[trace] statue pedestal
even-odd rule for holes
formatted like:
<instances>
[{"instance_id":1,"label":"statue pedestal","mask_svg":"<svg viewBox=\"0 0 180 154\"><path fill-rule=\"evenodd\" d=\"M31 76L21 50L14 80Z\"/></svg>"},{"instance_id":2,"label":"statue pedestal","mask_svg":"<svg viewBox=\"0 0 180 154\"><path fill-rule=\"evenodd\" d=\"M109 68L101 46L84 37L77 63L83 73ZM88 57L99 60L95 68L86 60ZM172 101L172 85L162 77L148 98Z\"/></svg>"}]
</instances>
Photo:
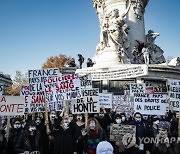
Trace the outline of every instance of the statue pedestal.
<instances>
[{"instance_id":1,"label":"statue pedestal","mask_svg":"<svg viewBox=\"0 0 180 154\"><path fill-rule=\"evenodd\" d=\"M96 54L93 58L93 61L97 62L94 64L94 67L106 67L115 66L121 64L121 63L118 56L117 51L112 51L108 50L106 51L105 51L101 53Z\"/></svg>"}]
</instances>

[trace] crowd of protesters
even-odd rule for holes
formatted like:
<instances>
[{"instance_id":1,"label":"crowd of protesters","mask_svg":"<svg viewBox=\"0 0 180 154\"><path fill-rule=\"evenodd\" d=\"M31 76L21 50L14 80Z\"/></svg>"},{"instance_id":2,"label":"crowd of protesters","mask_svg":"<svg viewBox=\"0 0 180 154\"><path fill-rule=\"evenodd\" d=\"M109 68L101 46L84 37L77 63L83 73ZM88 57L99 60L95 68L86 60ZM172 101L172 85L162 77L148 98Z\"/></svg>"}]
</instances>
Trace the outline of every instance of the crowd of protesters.
<instances>
[{"instance_id":1,"label":"crowd of protesters","mask_svg":"<svg viewBox=\"0 0 180 154\"><path fill-rule=\"evenodd\" d=\"M102 109L99 114L79 114L77 115L67 114L65 107L61 112L50 111L49 116L49 121L45 120L44 115L40 113L33 115L28 115L21 117L15 117L10 119L10 124L9 133L7 133L7 119L0 119L0 154L28 154L32 153L41 154L109 154L175 154L180 154L180 141L178 138L178 120L175 112L170 111L164 116L153 116L143 115L139 113L134 113L130 116L127 116L126 113L117 113L116 110ZM117 141L110 141L110 124L127 125L136 125L136 135L130 139L131 144L126 144L125 142ZM47 129L46 125L50 126ZM154 139L156 140L149 140Z\"/></svg>"}]
</instances>

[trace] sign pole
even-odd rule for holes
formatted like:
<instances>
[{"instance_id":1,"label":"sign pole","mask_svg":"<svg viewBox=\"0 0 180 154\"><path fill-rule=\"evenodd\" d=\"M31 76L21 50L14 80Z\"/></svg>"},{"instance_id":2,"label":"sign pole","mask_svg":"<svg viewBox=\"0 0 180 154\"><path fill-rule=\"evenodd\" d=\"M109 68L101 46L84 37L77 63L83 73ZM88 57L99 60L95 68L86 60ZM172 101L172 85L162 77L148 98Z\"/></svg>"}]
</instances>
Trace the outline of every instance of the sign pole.
<instances>
[{"instance_id":1,"label":"sign pole","mask_svg":"<svg viewBox=\"0 0 180 154\"><path fill-rule=\"evenodd\" d=\"M7 125L6 136L7 142L9 138L10 125L10 116L7 116Z\"/></svg>"},{"instance_id":2,"label":"sign pole","mask_svg":"<svg viewBox=\"0 0 180 154\"><path fill-rule=\"evenodd\" d=\"M179 110L179 115L178 128L178 136L180 139L180 112Z\"/></svg>"},{"instance_id":3,"label":"sign pole","mask_svg":"<svg viewBox=\"0 0 180 154\"><path fill-rule=\"evenodd\" d=\"M44 99L45 113L45 119L46 123L45 121L46 127L46 132L49 136L50 131L49 126L48 111L47 107L46 96L45 91L44 94Z\"/></svg>"}]
</instances>

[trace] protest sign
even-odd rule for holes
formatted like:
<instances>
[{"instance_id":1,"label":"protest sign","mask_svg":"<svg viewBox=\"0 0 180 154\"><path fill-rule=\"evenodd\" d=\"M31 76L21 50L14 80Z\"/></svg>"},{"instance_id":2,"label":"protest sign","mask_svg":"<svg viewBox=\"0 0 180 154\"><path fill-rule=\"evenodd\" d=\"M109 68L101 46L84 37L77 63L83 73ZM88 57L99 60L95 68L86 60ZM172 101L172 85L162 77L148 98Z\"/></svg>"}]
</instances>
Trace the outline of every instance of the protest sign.
<instances>
[{"instance_id":1,"label":"protest sign","mask_svg":"<svg viewBox=\"0 0 180 154\"><path fill-rule=\"evenodd\" d=\"M29 70L28 72L29 90L34 92L38 92L43 91L43 84L41 83L45 82L43 81L53 77L58 77L59 75L59 69L57 68L48 68L50 69L34 70Z\"/></svg>"},{"instance_id":2,"label":"protest sign","mask_svg":"<svg viewBox=\"0 0 180 154\"><path fill-rule=\"evenodd\" d=\"M0 85L0 95L3 95L4 85Z\"/></svg>"},{"instance_id":3,"label":"protest sign","mask_svg":"<svg viewBox=\"0 0 180 154\"><path fill-rule=\"evenodd\" d=\"M170 101L170 105L171 105L174 111L180 111L180 80L168 80L169 90L169 96L170 100L168 101Z\"/></svg>"},{"instance_id":4,"label":"protest sign","mask_svg":"<svg viewBox=\"0 0 180 154\"><path fill-rule=\"evenodd\" d=\"M116 112L119 113L125 112L126 114L131 115L132 111L134 108L134 96L126 95L113 95L112 109L115 110L116 107Z\"/></svg>"},{"instance_id":5,"label":"protest sign","mask_svg":"<svg viewBox=\"0 0 180 154\"><path fill-rule=\"evenodd\" d=\"M145 89L146 91L145 87L145 83L130 83L130 93L133 97L134 93L145 93Z\"/></svg>"},{"instance_id":6,"label":"protest sign","mask_svg":"<svg viewBox=\"0 0 180 154\"><path fill-rule=\"evenodd\" d=\"M136 132L136 126L132 125L125 125L111 124L110 129L110 141L122 141L127 135L128 137L130 133L132 137L135 136Z\"/></svg>"},{"instance_id":7,"label":"protest sign","mask_svg":"<svg viewBox=\"0 0 180 154\"><path fill-rule=\"evenodd\" d=\"M82 91L82 95L83 97L79 99L75 100L72 100L71 103L72 113L74 114L91 113L98 113L100 112L99 101L99 89L97 88L93 88L91 89L83 89Z\"/></svg>"},{"instance_id":8,"label":"protest sign","mask_svg":"<svg viewBox=\"0 0 180 154\"><path fill-rule=\"evenodd\" d=\"M21 90L20 95L23 96L24 96L25 104L25 113L32 113L43 112L45 111L44 106L44 92L42 92L30 91L29 85L25 85L21 87Z\"/></svg>"},{"instance_id":9,"label":"protest sign","mask_svg":"<svg viewBox=\"0 0 180 154\"><path fill-rule=\"evenodd\" d=\"M0 115L5 116L21 115L24 115L25 107L24 102L24 98L20 96L0 96Z\"/></svg>"},{"instance_id":10,"label":"protest sign","mask_svg":"<svg viewBox=\"0 0 180 154\"><path fill-rule=\"evenodd\" d=\"M99 93L99 101L100 107L108 108L112 108L112 94L109 94Z\"/></svg>"},{"instance_id":11,"label":"protest sign","mask_svg":"<svg viewBox=\"0 0 180 154\"><path fill-rule=\"evenodd\" d=\"M154 115L165 115L167 106L168 106L167 99L167 95L165 94L134 94L134 108L135 112L140 112L141 114Z\"/></svg>"},{"instance_id":12,"label":"protest sign","mask_svg":"<svg viewBox=\"0 0 180 154\"><path fill-rule=\"evenodd\" d=\"M81 82L81 88L84 88L82 89L87 88L92 88L92 83L91 74L89 74L79 77Z\"/></svg>"},{"instance_id":13,"label":"protest sign","mask_svg":"<svg viewBox=\"0 0 180 154\"><path fill-rule=\"evenodd\" d=\"M82 97L80 82L79 75L77 74L71 74L67 75L63 75L58 77L50 78L46 80L44 80L44 90L46 94L46 101L49 102L59 102L65 100L70 100L80 98Z\"/></svg>"},{"instance_id":14,"label":"protest sign","mask_svg":"<svg viewBox=\"0 0 180 154\"><path fill-rule=\"evenodd\" d=\"M146 75L148 74L148 69L147 65L128 66L124 65L123 66L116 68L110 68L112 69L107 68L99 69L95 68L79 69L75 72L81 74L79 75L91 74L92 80L111 80L122 79L133 78Z\"/></svg>"}]
</instances>

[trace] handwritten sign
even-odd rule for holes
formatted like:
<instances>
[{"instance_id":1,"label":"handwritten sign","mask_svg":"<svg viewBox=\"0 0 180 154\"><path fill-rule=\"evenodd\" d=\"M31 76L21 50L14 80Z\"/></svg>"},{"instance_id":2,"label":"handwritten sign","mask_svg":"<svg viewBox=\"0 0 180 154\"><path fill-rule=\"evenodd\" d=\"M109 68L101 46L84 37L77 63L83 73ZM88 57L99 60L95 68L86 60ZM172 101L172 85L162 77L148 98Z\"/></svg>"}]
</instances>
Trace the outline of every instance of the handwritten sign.
<instances>
[{"instance_id":1,"label":"handwritten sign","mask_svg":"<svg viewBox=\"0 0 180 154\"><path fill-rule=\"evenodd\" d=\"M58 77L59 75L59 69L57 68L50 68L50 69L34 70L30 70L28 71L29 87L30 89L28 90L35 92L39 92L43 91L43 84L44 80L46 80L51 77L51 78L54 77Z\"/></svg>"},{"instance_id":2,"label":"handwritten sign","mask_svg":"<svg viewBox=\"0 0 180 154\"><path fill-rule=\"evenodd\" d=\"M168 80L169 89L169 93L168 91L170 100L170 105L172 106L174 111L180 111L180 80Z\"/></svg>"},{"instance_id":3,"label":"handwritten sign","mask_svg":"<svg viewBox=\"0 0 180 154\"><path fill-rule=\"evenodd\" d=\"M82 95L83 97L79 99L75 100L72 100L71 102L72 108L72 112L73 114L90 113L98 113L100 112L99 101L99 90L98 88L95 88L91 89L83 89L82 91Z\"/></svg>"},{"instance_id":4,"label":"handwritten sign","mask_svg":"<svg viewBox=\"0 0 180 154\"><path fill-rule=\"evenodd\" d=\"M109 94L99 93L99 101L100 107L108 108L112 108L112 94Z\"/></svg>"},{"instance_id":5,"label":"handwritten sign","mask_svg":"<svg viewBox=\"0 0 180 154\"><path fill-rule=\"evenodd\" d=\"M24 98L20 96L0 96L0 116L11 116L20 115L24 115L25 107L24 102Z\"/></svg>"},{"instance_id":6,"label":"handwritten sign","mask_svg":"<svg viewBox=\"0 0 180 154\"><path fill-rule=\"evenodd\" d=\"M43 112L45 111L44 106L44 92L42 92L30 91L29 85L25 85L21 87L21 90L20 95L23 96L24 96L25 104L25 113L32 113Z\"/></svg>"},{"instance_id":7,"label":"handwritten sign","mask_svg":"<svg viewBox=\"0 0 180 154\"><path fill-rule=\"evenodd\" d=\"M136 126L132 125L125 125L111 124L110 129L110 141L122 141L123 139L124 138L130 134L133 136L135 136L136 132Z\"/></svg>"},{"instance_id":8,"label":"handwritten sign","mask_svg":"<svg viewBox=\"0 0 180 154\"><path fill-rule=\"evenodd\" d=\"M86 75L79 77L81 82L81 87L82 89L87 88L92 88L92 83L91 74L87 74L89 75Z\"/></svg>"},{"instance_id":9,"label":"handwritten sign","mask_svg":"<svg viewBox=\"0 0 180 154\"><path fill-rule=\"evenodd\" d=\"M145 89L146 91L145 87L145 83L130 83L130 93L133 97L134 93L145 93Z\"/></svg>"},{"instance_id":10,"label":"handwritten sign","mask_svg":"<svg viewBox=\"0 0 180 154\"><path fill-rule=\"evenodd\" d=\"M167 99L167 95L165 94L134 94L134 108L135 112L140 112L141 114L154 115L165 115L167 106L168 106Z\"/></svg>"}]
</instances>

